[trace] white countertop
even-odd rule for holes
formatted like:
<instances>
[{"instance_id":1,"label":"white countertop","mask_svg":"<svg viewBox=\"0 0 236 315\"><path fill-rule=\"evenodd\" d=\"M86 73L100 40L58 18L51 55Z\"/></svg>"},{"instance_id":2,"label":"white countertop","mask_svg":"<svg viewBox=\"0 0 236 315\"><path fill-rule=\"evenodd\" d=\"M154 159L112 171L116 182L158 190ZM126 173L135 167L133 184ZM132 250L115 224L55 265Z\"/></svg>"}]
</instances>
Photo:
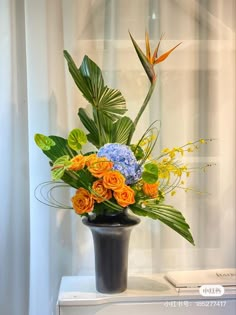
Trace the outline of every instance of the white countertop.
<instances>
[{"instance_id":1,"label":"white countertop","mask_svg":"<svg viewBox=\"0 0 236 315\"><path fill-rule=\"evenodd\" d=\"M110 303L131 302L148 302L153 301L158 302L174 300L202 300L206 299L199 294L198 290L181 293L176 290L174 286L165 279L163 274L151 274L149 275L140 275L129 276L128 281L128 287L126 291L118 294L103 294L96 291L95 286L95 277L91 276L77 276L63 277L61 283L58 300L58 305L98 305ZM234 299L236 298L235 294L225 294L216 300L229 298ZM207 299L212 299L208 297Z\"/></svg>"}]
</instances>

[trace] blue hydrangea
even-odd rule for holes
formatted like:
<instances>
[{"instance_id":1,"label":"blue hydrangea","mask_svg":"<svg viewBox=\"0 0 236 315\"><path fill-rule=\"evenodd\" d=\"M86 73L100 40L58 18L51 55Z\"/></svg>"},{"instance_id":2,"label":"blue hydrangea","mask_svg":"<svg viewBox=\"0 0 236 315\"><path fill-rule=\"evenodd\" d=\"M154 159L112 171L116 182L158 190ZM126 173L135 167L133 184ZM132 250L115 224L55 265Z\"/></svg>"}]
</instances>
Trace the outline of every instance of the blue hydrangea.
<instances>
[{"instance_id":1,"label":"blue hydrangea","mask_svg":"<svg viewBox=\"0 0 236 315\"><path fill-rule=\"evenodd\" d=\"M123 174L126 179L126 184L132 184L136 182L141 176L141 169L133 153L129 147L125 145L116 143L108 143L99 149L97 155L100 157L106 157L106 158L114 163L113 169L119 171Z\"/></svg>"}]
</instances>

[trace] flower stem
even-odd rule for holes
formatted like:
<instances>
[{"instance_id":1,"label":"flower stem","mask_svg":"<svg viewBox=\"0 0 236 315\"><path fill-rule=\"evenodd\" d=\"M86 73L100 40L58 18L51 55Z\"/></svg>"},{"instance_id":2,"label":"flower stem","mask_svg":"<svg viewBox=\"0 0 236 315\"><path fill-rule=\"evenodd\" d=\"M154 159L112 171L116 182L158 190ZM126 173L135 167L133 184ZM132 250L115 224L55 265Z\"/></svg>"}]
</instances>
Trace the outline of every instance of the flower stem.
<instances>
[{"instance_id":1,"label":"flower stem","mask_svg":"<svg viewBox=\"0 0 236 315\"><path fill-rule=\"evenodd\" d=\"M97 108L96 106L93 110L94 118L95 123L98 130L98 131L99 149L102 145L102 132L101 128L102 128L100 120L99 113Z\"/></svg>"},{"instance_id":2,"label":"flower stem","mask_svg":"<svg viewBox=\"0 0 236 315\"><path fill-rule=\"evenodd\" d=\"M134 127L132 131L130 132L129 137L127 143L127 145L129 145L131 141L133 135L139 120L141 117L150 99L155 88L156 79L151 84L149 90L143 103L134 121Z\"/></svg>"}]
</instances>

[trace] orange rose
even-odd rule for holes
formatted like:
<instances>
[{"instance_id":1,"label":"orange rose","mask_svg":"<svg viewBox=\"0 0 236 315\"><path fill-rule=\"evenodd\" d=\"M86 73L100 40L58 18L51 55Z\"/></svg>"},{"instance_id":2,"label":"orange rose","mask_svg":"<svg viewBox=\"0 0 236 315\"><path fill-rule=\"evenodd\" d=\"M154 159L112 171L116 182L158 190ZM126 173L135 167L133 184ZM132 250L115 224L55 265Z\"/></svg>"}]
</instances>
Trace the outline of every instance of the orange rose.
<instances>
[{"instance_id":1,"label":"orange rose","mask_svg":"<svg viewBox=\"0 0 236 315\"><path fill-rule=\"evenodd\" d=\"M110 171L105 173L103 177L103 183L104 187L105 187L114 191L118 191L122 189L124 187L125 183L125 178L120 172L113 170L115 171Z\"/></svg>"},{"instance_id":2,"label":"orange rose","mask_svg":"<svg viewBox=\"0 0 236 315\"><path fill-rule=\"evenodd\" d=\"M117 201L118 204L123 207L127 207L128 205L133 204L135 203L134 192L130 187L125 185L120 191L118 191L114 192L114 196Z\"/></svg>"},{"instance_id":3,"label":"orange rose","mask_svg":"<svg viewBox=\"0 0 236 315\"><path fill-rule=\"evenodd\" d=\"M152 198L156 198L158 194L158 183L151 184L145 183L143 185L143 192L148 196Z\"/></svg>"},{"instance_id":4,"label":"orange rose","mask_svg":"<svg viewBox=\"0 0 236 315\"><path fill-rule=\"evenodd\" d=\"M79 155L75 156L75 157L71 159L72 165L67 169L71 170L76 171L83 169L85 165L86 159L83 155Z\"/></svg>"},{"instance_id":5,"label":"orange rose","mask_svg":"<svg viewBox=\"0 0 236 315\"><path fill-rule=\"evenodd\" d=\"M74 209L77 214L81 214L90 212L93 210L94 206L94 201L91 194L85 189L83 188L79 188L76 192L76 194L71 198L73 206Z\"/></svg>"},{"instance_id":6,"label":"orange rose","mask_svg":"<svg viewBox=\"0 0 236 315\"><path fill-rule=\"evenodd\" d=\"M92 189L99 195L93 194L92 195L93 199L96 200L97 203L101 203L102 202L106 199L111 199L112 195L112 191L104 187L102 178L99 180L95 181L92 186Z\"/></svg>"},{"instance_id":7,"label":"orange rose","mask_svg":"<svg viewBox=\"0 0 236 315\"><path fill-rule=\"evenodd\" d=\"M91 154L87 156L86 157L86 162L85 163L87 167L88 165L88 167L92 164L93 164L96 159L97 159L97 155L95 154Z\"/></svg>"},{"instance_id":8,"label":"orange rose","mask_svg":"<svg viewBox=\"0 0 236 315\"><path fill-rule=\"evenodd\" d=\"M89 166L88 165L88 169L93 176L99 178L103 177L105 173L109 171L113 167L113 163L108 160L107 158L103 157L97 157L96 159L92 159L92 160Z\"/></svg>"}]
</instances>

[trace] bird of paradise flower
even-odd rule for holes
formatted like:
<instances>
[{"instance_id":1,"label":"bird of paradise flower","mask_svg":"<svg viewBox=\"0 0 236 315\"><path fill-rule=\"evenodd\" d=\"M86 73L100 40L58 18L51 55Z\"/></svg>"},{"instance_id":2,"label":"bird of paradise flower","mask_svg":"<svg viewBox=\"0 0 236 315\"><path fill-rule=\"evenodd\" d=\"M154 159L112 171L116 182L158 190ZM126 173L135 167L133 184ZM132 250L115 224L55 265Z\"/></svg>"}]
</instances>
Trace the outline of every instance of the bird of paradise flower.
<instances>
[{"instance_id":1,"label":"bird of paradise flower","mask_svg":"<svg viewBox=\"0 0 236 315\"><path fill-rule=\"evenodd\" d=\"M140 48L137 43L132 36L130 32L129 33L131 39L137 54L142 65L149 79L151 84L147 95L134 121L134 128L136 127L138 122L148 103L154 90L157 79L157 77L155 71L154 66L164 61L181 43L181 42L166 52L162 54L158 57L159 47L160 49L160 44L164 36L164 33L161 37L156 48L155 49L153 54L151 54L151 52L149 36L147 30L145 34L146 54ZM128 140L128 144L130 144L133 133L131 132Z\"/></svg>"}]
</instances>

